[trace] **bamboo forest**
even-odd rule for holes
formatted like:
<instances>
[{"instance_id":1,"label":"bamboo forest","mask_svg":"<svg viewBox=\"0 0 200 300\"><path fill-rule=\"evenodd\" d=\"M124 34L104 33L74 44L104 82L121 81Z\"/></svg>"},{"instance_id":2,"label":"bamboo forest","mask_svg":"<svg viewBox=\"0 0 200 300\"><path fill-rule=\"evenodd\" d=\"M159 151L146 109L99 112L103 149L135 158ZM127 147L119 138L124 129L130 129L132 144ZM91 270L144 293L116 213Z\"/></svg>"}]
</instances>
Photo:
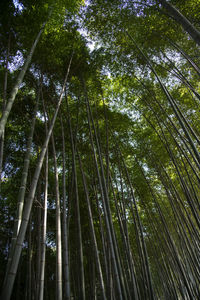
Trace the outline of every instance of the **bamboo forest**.
<instances>
[{"instance_id":1,"label":"bamboo forest","mask_svg":"<svg viewBox=\"0 0 200 300\"><path fill-rule=\"evenodd\" d=\"M0 235L0 300L153 300L200 300L200 93L200 0L10 0L0 0L0 7Z\"/></svg>"}]
</instances>

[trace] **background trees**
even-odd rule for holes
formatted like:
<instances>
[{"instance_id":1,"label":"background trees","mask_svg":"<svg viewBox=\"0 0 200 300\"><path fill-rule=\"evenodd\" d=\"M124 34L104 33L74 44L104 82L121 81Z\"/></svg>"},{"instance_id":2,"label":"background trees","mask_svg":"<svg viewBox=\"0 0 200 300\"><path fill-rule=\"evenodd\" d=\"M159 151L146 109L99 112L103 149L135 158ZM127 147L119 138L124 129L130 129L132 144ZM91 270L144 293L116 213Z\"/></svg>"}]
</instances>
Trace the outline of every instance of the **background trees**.
<instances>
[{"instance_id":1,"label":"background trees","mask_svg":"<svg viewBox=\"0 0 200 300\"><path fill-rule=\"evenodd\" d=\"M199 186L200 182L199 129L199 51L198 47L181 22L168 11L165 1L95 1L87 3L63 1L37 1L5 2L1 11L1 66L0 75L3 88L0 95L2 104L1 159L1 254L1 282L3 299L55 299L176 299L199 299ZM199 3L194 1L170 1L195 28L198 34L198 19ZM95 44L93 51L88 46L91 37Z\"/></svg>"}]
</instances>

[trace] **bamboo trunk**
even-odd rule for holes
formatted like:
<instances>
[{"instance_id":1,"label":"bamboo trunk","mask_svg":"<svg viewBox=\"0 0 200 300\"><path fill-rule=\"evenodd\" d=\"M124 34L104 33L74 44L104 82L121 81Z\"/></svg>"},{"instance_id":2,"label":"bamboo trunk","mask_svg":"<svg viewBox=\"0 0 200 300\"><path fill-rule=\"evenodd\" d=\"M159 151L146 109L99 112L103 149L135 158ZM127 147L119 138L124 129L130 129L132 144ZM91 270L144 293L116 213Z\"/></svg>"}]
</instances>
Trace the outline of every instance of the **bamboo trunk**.
<instances>
[{"instance_id":1,"label":"bamboo trunk","mask_svg":"<svg viewBox=\"0 0 200 300\"><path fill-rule=\"evenodd\" d=\"M53 156L54 162L54 168L55 182L56 202L56 299L58 300L62 300L62 253L61 234L61 220L60 201L59 184L58 173L57 162L55 146L54 137L52 132L52 137L51 135L52 141Z\"/></svg>"},{"instance_id":2,"label":"bamboo trunk","mask_svg":"<svg viewBox=\"0 0 200 300\"><path fill-rule=\"evenodd\" d=\"M17 238L15 250L13 254L12 259L7 278L6 276L5 284L2 291L2 299L10 300L11 295L15 279L18 266L19 260L21 253L27 227L33 202L38 181L43 163L46 152L48 145L53 129L57 116L62 100L64 93L69 72L71 63L70 61L68 69L58 103L52 120L48 132L48 134L45 139L35 171L29 193L27 199L26 204L24 208L22 221L19 233Z\"/></svg>"},{"instance_id":3,"label":"bamboo trunk","mask_svg":"<svg viewBox=\"0 0 200 300\"><path fill-rule=\"evenodd\" d=\"M171 4L165 0L159 0L159 1L169 14L177 23L181 24L181 25L185 31L189 34L196 43L200 46L200 33L190 22L186 17L182 14Z\"/></svg>"}]
</instances>

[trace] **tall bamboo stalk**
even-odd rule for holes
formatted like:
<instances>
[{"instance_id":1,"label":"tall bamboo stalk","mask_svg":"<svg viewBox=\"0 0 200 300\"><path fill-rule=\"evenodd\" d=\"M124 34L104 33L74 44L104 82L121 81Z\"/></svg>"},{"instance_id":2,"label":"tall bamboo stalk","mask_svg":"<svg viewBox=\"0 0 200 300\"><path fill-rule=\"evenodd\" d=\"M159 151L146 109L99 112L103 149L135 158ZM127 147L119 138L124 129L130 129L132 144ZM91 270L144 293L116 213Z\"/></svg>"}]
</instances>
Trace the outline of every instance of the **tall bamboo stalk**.
<instances>
[{"instance_id":1,"label":"tall bamboo stalk","mask_svg":"<svg viewBox=\"0 0 200 300\"><path fill-rule=\"evenodd\" d=\"M34 175L32 181L29 193L27 199L26 204L24 208L22 221L19 233L16 241L16 245L14 251L8 274L5 279L5 284L2 291L2 299L10 300L11 295L18 266L24 240L27 227L34 198L37 185L44 159L48 145L58 113L63 97L70 68L71 64L71 59L70 61L65 79L58 103L57 104L55 112L53 118L49 127L48 133L43 144L39 159L37 163Z\"/></svg>"},{"instance_id":2,"label":"tall bamboo stalk","mask_svg":"<svg viewBox=\"0 0 200 300\"><path fill-rule=\"evenodd\" d=\"M191 36L196 43L200 46L200 33L191 23L186 17L171 4L165 0L159 0L159 1L169 14L177 23L181 24L181 25L186 32Z\"/></svg>"},{"instance_id":3,"label":"tall bamboo stalk","mask_svg":"<svg viewBox=\"0 0 200 300\"><path fill-rule=\"evenodd\" d=\"M90 140L92 147L96 170L97 173L100 190L102 201L105 217L106 226L107 230L109 245L109 246L111 253L112 262L114 270L114 275L116 282L117 288L119 295L119 299L123 299L123 295L125 300L126 298L126 293L125 288L121 286L123 279L122 273L120 268L120 264L119 257L117 257L117 254L116 241L114 237L114 233L112 221L109 204L109 200L106 186L106 182L103 169L103 165L102 160L100 148L98 141L97 135L93 121L90 108L89 101L87 96L87 92L86 87L84 80L82 82L83 84L85 96L86 106L87 111L88 123L90 135ZM100 162L100 172L99 169L98 164L97 157L94 144L92 131L91 122L92 122L93 127L95 135L96 144ZM101 171L101 176L100 174Z\"/></svg>"},{"instance_id":4,"label":"tall bamboo stalk","mask_svg":"<svg viewBox=\"0 0 200 300\"><path fill-rule=\"evenodd\" d=\"M68 229L67 214L66 209L67 211L66 186L66 156L65 151L66 153L65 146L65 135L64 130L62 116L60 119L61 124L62 136L62 163L63 163L62 167L63 193L63 210L62 221L63 241L63 258L64 264L63 262L64 270L64 299L69 300L70 298L70 285L69 266L69 258L68 243L69 245L68 236ZM69 205L68 207L68 215L69 213Z\"/></svg>"},{"instance_id":5,"label":"tall bamboo stalk","mask_svg":"<svg viewBox=\"0 0 200 300\"><path fill-rule=\"evenodd\" d=\"M33 44L25 62L16 80L16 82L11 92L10 96L7 101L6 106L3 112L0 122L0 138L1 138L4 132L5 127L7 120L8 117L17 94L21 83L22 83L23 79L28 68L31 62L32 57L36 47L39 41L41 35L44 29L47 22L48 21L45 21L42 26Z\"/></svg>"},{"instance_id":6,"label":"tall bamboo stalk","mask_svg":"<svg viewBox=\"0 0 200 300\"><path fill-rule=\"evenodd\" d=\"M36 103L33 114L33 119L32 119L30 132L28 138L26 152L24 160L24 164L22 174L21 180L20 187L17 200L17 210L15 219L14 224L13 234L12 236L11 243L8 260L6 270L6 275L8 271L9 270L11 261L15 247L15 245L19 231L21 224L22 220L22 216L24 204L24 200L26 189L28 174L29 167L31 155L31 149L36 120L36 115L38 107L40 96L40 86L37 93Z\"/></svg>"},{"instance_id":7,"label":"tall bamboo stalk","mask_svg":"<svg viewBox=\"0 0 200 300\"><path fill-rule=\"evenodd\" d=\"M8 73L8 66L10 51L10 45L11 33L9 33L8 42L7 53L6 53L5 70L4 81L3 92L3 96L2 113L3 113L5 109L7 101L7 91ZM0 184L1 186L1 181L2 171L3 163L4 145L4 137L5 133L4 130L0 139Z\"/></svg>"},{"instance_id":8,"label":"tall bamboo stalk","mask_svg":"<svg viewBox=\"0 0 200 300\"><path fill-rule=\"evenodd\" d=\"M45 172L45 181L44 192L43 211L43 224L41 240L41 264L40 268L39 285L39 291L38 295L39 300L43 300L44 296L44 282L45 274L46 254L46 242L47 222L47 213L48 193L48 170L49 166L48 159L48 147L46 153ZM43 95L42 93L43 107L45 122L45 130L46 136L48 133L47 121L45 105L43 97Z\"/></svg>"},{"instance_id":9,"label":"tall bamboo stalk","mask_svg":"<svg viewBox=\"0 0 200 300\"><path fill-rule=\"evenodd\" d=\"M82 179L84 188L86 199L88 212L90 225L90 229L93 242L94 246L95 260L97 268L99 275L102 292L102 299L106 300L107 299L106 297L104 283L103 277L100 260L99 255L98 247L96 238L95 231L94 227L93 220L92 212L90 202L88 190L85 176L82 165L81 159L79 153L78 154L79 163L82 177Z\"/></svg>"},{"instance_id":10,"label":"tall bamboo stalk","mask_svg":"<svg viewBox=\"0 0 200 300\"><path fill-rule=\"evenodd\" d=\"M47 222L47 210L48 192L48 148L46 154L45 173L45 185L44 192L43 211L43 227L41 241L41 257L40 268L39 287L39 300L43 300L44 296L44 283L45 273L46 255L46 240Z\"/></svg>"},{"instance_id":11,"label":"tall bamboo stalk","mask_svg":"<svg viewBox=\"0 0 200 300\"><path fill-rule=\"evenodd\" d=\"M75 195L76 213L77 220L78 234L78 243L79 247L78 252L79 250L80 268L80 294L79 296L81 300L85 300L85 278L84 274L83 255L82 235L81 227L80 212L79 197L78 190L77 173L76 169L75 146L73 133L71 124L71 120L68 102L67 96L66 98L66 102L68 114L68 119L70 138L72 154L72 161L74 180Z\"/></svg>"},{"instance_id":12,"label":"tall bamboo stalk","mask_svg":"<svg viewBox=\"0 0 200 300\"><path fill-rule=\"evenodd\" d=\"M61 234L61 218L60 199L59 184L58 171L56 153L54 138L53 134L53 132L51 136L52 142L53 155L54 163L54 168L55 182L56 202L56 299L58 300L62 300L62 253Z\"/></svg>"}]
</instances>

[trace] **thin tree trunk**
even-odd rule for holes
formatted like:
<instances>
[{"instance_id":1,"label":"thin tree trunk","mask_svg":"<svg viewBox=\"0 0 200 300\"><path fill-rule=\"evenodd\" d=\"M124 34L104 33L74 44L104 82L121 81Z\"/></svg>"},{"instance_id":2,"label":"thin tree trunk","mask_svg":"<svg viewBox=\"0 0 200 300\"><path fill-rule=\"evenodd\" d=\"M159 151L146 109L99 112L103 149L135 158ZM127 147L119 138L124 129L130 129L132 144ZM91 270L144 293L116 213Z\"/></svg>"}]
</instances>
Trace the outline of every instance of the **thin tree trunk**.
<instances>
[{"instance_id":1,"label":"thin tree trunk","mask_svg":"<svg viewBox=\"0 0 200 300\"><path fill-rule=\"evenodd\" d=\"M118 206L117 201L115 194L111 176L110 175L110 179L112 191L115 203L117 214L121 231L122 239L123 237L123 242L126 254L126 258L125 259L127 262L130 275L131 287L131 294L134 299L137 300L139 299L138 296L137 284L136 279L134 267L133 259L130 246L128 232L126 217L126 215L125 211L123 211L123 214L121 218ZM123 191L121 188L121 193L123 193ZM124 206L124 204L122 200L122 205ZM123 206L123 210L126 210L125 209ZM122 219L123 217L123 221L122 223Z\"/></svg>"},{"instance_id":2,"label":"thin tree trunk","mask_svg":"<svg viewBox=\"0 0 200 300\"><path fill-rule=\"evenodd\" d=\"M165 8L166 10L173 19L182 26L185 31L189 34L196 43L200 46L200 33L191 23L186 17L182 14L171 4L165 0L159 0L159 1L164 9Z\"/></svg>"},{"instance_id":3,"label":"thin tree trunk","mask_svg":"<svg viewBox=\"0 0 200 300\"><path fill-rule=\"evenodd\" d=\"M103 227L101 214L101 210L99 206L98 196L96 191L95 186L93 187L96 200L97 212L98 212L99 224L99 228L102 244L103 252L104 266L106 275L107 285L107 290L110 290L109 285L109 273L108 269L109 269L107 261L109 262L110 264L110 260L109 259L107 260L108 252L107 254L106 247L104 231ZM112 300L112 297L110 297L109 294L107 298Z\"/></svg>"},{"instance_id":4,"label":"thin tree trunk","mask_svg":"<svg viewBox=\"0 0 200 300\"><path fill-rule=\"evenodd\" d=\"M47 148L46 155L45 174L45 188L44 192L43 211L43 227L41 241L41 257L40 268L39 287L39 300L43 300L44 294L44 283L45 267L46 249L46 239L47 221L47 210L48 192L48 150Z\"/></svg>"},{"instance_id":5,"label":"thin tree trunk","mask_svg":"<svg viewBox=\"0 0 200 300\"><path fill-rule=\"evenodd\" d=\"M43 300L44 296L44 284L45 270L45 266L46 260L45 262L46 256L46 241L47 221L47 212L48 192L48 147L47 148L46 154L45 173L45 183L44 192L43 211L43 224L41 240L41 264L40 269L39 286L38 300ZM48 133L47 120L45 105L43 96L42 89L41 90L42 100L44 117L45 121L45 129L46 137Z\"/></svg>"},{"instance_id":6,"label":"thin tree trunk","mask_svg":"<svg viewBox=\"0 0 200 300\"><path fill-rule=\"evenodd\" d=\"M18 266L19 260L21 253L24 239L29 219L33 201L37 185L44 159L48 145L53 129L57 116L62 100L64 93L69 72L72 58L71 59L68 68L59 100L50 126L48 132L48 134L45 139L37 165L35 171L30 189L24 209L22 222L16 243L15 250L13 254L12 261L9 270L8 275L5 281L5 284L2 291L2 299L8 300L10 299L14 283Z\"/></svg>"},{"instance_id":7,"label":"thin tree trunk","mask_svg":"<svg viewBox=\"0 0 200 300\"><path fill-rule=\"evenodd\" d=\"M41 35L47 22L48 21L44 22L34 42L27 58L22 69L19 74L16 80L16 82L11 92L10 97L9 97L4 111L3 112L0 122L0 138L1 138L4 132L6 123L13 104L19 89L21 82L22 84L23 79L31 61L33 54L38 43Z\"/></svg>"},{"instance_id":8,"label":"thin tree trunk","mask_svg":"<svg viewBox=\"0 0 200 300\"><path fill-rule=\"evenodd\" d=\"M52 139L53 156L54 162L55 187L56 195L56 299L58 300L62 300L62 254L61 235L61 219L60 202L59 183L56 154L54 138L53 134L53 132L51 137Z\"/></svg>"},{"instance_id":9,"label":"thin tree trunk","mask_svg":"<svg viewBox=\"0 0 200 300\"><path fill-rule=\"evenodd\" d=\"M21 292L21 279L22 275L21 277L22 273L22 259L20 259L18 271L17 282L16 298L16 300L21 300L21 294L20 296Z\"/></svg>"},{"instance_id":10,"label":"thin tree trunk","mask_svg":"<svg viewBox=\"0 0 200 300\"><path fill-rule=\"evenodd\" d=\"M41 200L41 180L39 180L37 192L37 199L36 197L37 202L36 215L37 213L36 222L36 248L37 246L36 255L36 279L35 277L36 283L36 289L34 292L35 296L35 300L39 298L39 292L40 276L41 258L41 226L42 222L41 217L41 210L42 208L40 198Z\"/></svg>"},{"instance_id":11,"label":"thin tree trunk","mask_svg":"<svg viewBox=\"0 0 200 300\"><path fill-rule=\"evenodd\" d=\"M140 168L143 175L148 186L150 190L157 208L162 222L164 226L165 234L166 232L166 239L169 244L169 246L171 253L172 257L177 264L180 274L181 275L186 288L189 296L189 299L193 299L194 294L191 287L190 283L189 283L187 274L181 260L180 261L180 256L178 252L173 239L171 235L170 234L169 230L162 212L159 204L156 199L147 179L143 172L144 171Z\"/></svg>"},{"instance_id":12,"label":"thin tree trunk","mask_svg":"<svg viewBox=\"0 0 200 300\"><path fill-rule=\"evenodd\" d=\"M106 128L106 179L107 189L109 192L109 177L110 179L109 170L109 133L108 122L108 118L105 102L104 97L103 99L103 103L104 113ZM102 96L103 98L103 95Z\"/></svg>"},{"instance_id":13,"label":"thin tree trunk","mask_svg":"<svg viewBox=\"0 0 200 300\"><path fill-rule=\"evenodd\" d=\"M79 198L78 191L77 174L76 167L75 150L74 139L72 130L70 114L69 109L67 96L66 98L66 102L68 114L68 120L70 136L71 145L72 153L72 162L74 178L75 191L76 211L77 222L78 230L78 239L79 249L80 269L80 294L79 296L81 300L85 300L85 279L84 274L83 255L82 235L81 227L80 212Z\"/></svg>"},{"instance_id":14,"label":"thin tree trunk","mask_svg":"<svg viewBox=\"0 0 200 300\"><path fill-rule=\"evenodd\" d=\"M8 66L10 51L10 32L9 34L8 41L8 45L6 57L5 70L4 80L3 95L2 114L4 111L6 106L7 98L7 90L8 72ZM4 145L4 137L5 133L3 130L2 136L0 138L0 184L1 186L1 181L2 171L3 163Z\"/></svg>"},{"instance_id":15,"label":"thin tree trunk","mask_svg":"<svg viewBox=\"0 0 200 300\"><path fill-rule=\"evenodd\" d=\"M155 296L153 288L152 279L151 273L149 265L147 252L146 245L144 238L142 226L135 198L129 174L127 167L120 150L120 155L123 163L128 181L130 189L133 202L136 214L136 219L138 224L138 228L140 235L139 234L141 241L141 249L143 253L144 259L144 264L147 281L148 286L148 290L149 298L153 300L154 298L155 300Z\"/></svg>"},{"instance_id":16,"label":"thin tree trunk","mask_svg":"<svg viewBox=\"0 0 200 300\"><path fill-rule=\"evenodd\" d=\"M68 243L68 232L67 215L66 211L67 207L66 202L67 201L66 196L66 174L65 176L66 171L66 167L65 163L66 159L65 151L65 138L62 118L61 116L61 120L62 140L62 149L63 161L62 159L63 165L62 173L63 179L63 216L62 221L63 241L63 250L64 270L64 298L65 300L69 300L70 298L70 286L69 267L69 262ZM68 215L69 213L69 206L68 208Z\"/></svg>"},{"instance_id":17,"label":"thin tree trunk","mask_svg":"<svg viewBox=\"0 0 200 300\"><path fill-rule=\"evenodd\" d=\"M186 52L185 54L185 51L173 41L169 39L170 44L182 54L182 55L193 68L200 77L200 69L192 59Z\"/></svg>"},{"instance_id":18,"label":"thin tree trunk","mask_svg":"<svg viewBox=\"0 0 200 300\"><path fill-rule=\"evenodd\" d=\"M28 244L28 276L27 293L27 297L28 295L27 299L29 300L32 300L32 255L33 251L32 246L32 217L30 217L29 225L29 229Z\"/></svg>"},{"instance_id":19,"label":"thin tree trunk","mask_svg":"<svg viewBox=\"0 0 200 300\"><path fill-rule=\"evenodd\" d=\"M106 297L104 284L103 277L100 260L99 255L97 242L95 232L93 221L92 211L91 208L89 196L86 180L82 165L81 159L79 154L78 152L78 156L83 183L86 199L88 212L90 225L91 234L93 242L94 248L95 259L97 268L99 275L102 292L102 299L106 300Z\"/></svg>"},{"instance_id":20,"label":"thin tree trunk","mask_svg":"<svg viewBox=\"0 0 200 300\"><path fill-rule=\"evenodd\" d=\"M178 121L179 121L180 125L183 130L194 153L195 157L198 162L198 164L197 165L200 170L200 156L199 152L196 147L184 123L185 121L183 117L182 113L178 107L175 101L165 86L161 81L159 77L152 64L148 58L139 47L134 40L126 30L127 36L132 40L136 47L139 51L146 61L149 67L153 73L156 77L161 88L169 102L176 116Z\"/></svg>"},{"instance_id":21,"label":"thin tree trunk","mask_svg":"<svg viewBox=\"0 0 200 300\"><path fill-rule=\"evenodd\" d=\"M111 251L109 248L109 243L108 241L107 253L107 257L108 273L108 299L114 300L113 299L113 278L112 274L113 272L112 268L113 268L112 264L112 260Z\"/></svg>"},{"instance_id":22,"label":"thin tree trunk","mask_svg":"<svg viewBox=\"0 0 200 300\"><path fill-rule=\"evenodd\" d=\"M96 131L92 117L88 98L85 83L83 79L83 84L85 95L86 104L90 137L95 164L96 169L100 188L100 190L105 217L106 225L108 236L109 246L111 251L112 265L113 263L114 273L114 278L115 278L118 291L118 295L119 299L123 299L122 293L122 289L123 289L123 293L125 297L124 299L126 299L126 292L124 288L122 272L121 271L119 257L117 257L117 250L114 237L114 233L111 215L109 205L109 200L106 186L106 182L103 169L102 157L101 156L100 145L99 145ZM97 158L93 140L93 137L91 125L91 120L92 122L96 140L98 153L99 155L100 163L101 177L100 175ZM123 287L121 287L121 283L122 285Z\"/></svg>"},{"instance_id":23,"label":"thin tree trunk","mask_svg":"<svg viewBox=\"0 0 200 300\"><path fill-rule=\"evenodd\" d=\"M17 211L16 216L14 222L14 226L10 249L9 254L6 270L6 275L8 271L9 270L11 261L15 247L16 240L18 235L22 220L22 216L24 204L24 200L25 194L28 175L31 153L31 148L33 137L35 127L36 117L38 106L40 94L40 87L37 95L36 104L34 109L33 118L31 124L31 128L28 139L27 144L26 152L24 160L24 164L22 174L19 192L18 194L17 205Z\"/></svg>"}]
</instances>

